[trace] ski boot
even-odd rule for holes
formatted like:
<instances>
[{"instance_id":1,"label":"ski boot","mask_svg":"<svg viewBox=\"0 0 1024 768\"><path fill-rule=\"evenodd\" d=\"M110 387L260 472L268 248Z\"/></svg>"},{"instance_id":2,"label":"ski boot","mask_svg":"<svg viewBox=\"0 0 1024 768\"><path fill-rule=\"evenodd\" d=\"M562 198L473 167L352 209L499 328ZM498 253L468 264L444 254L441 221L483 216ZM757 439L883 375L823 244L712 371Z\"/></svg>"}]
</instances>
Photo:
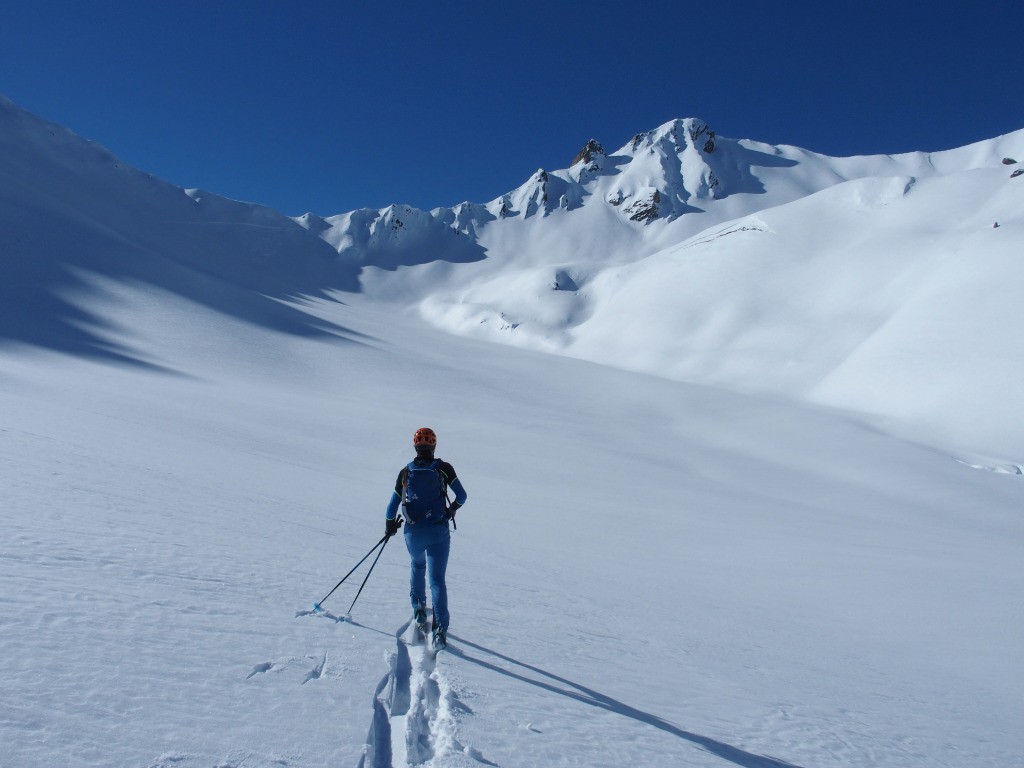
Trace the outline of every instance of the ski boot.
<instances>
[{"instance_id":1,"label":"ski boot","mask_svg":"<svg viewBox=\"0 0 1024 768\"><path fill-rule=\"evenodd\" d=\"M423 604L417 604L414 608L413 620L419 630L425 633L427 629L427 615L425 607Z\"/></svg>"},{"instance_id":2,"label":"ski boot","mask_svg":"<svg viewBox=\"0 0 1024 768\"><path fill-rule=\"evenodd\" d=\"M432 633L432 644L434 652L446 649L447 645L446 631L443 627L435 626Z\"/></svg>"}]
</instances>

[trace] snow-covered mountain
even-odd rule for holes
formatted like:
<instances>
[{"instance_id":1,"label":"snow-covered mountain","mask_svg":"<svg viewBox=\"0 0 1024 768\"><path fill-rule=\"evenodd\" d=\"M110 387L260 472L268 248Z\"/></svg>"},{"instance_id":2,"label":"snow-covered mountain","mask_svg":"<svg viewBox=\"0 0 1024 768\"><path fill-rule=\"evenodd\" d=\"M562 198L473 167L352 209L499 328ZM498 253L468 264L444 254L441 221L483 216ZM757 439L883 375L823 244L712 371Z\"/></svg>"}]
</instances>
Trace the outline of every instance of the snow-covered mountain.
<instances>
[{"instance_id":1,"label":"snow-covered mountain","mask_svg":"<svg viewBox=\"0 0 1024 768\"><path fill-rule=\"evenodd\" d=\"M86 304L68 299L89 272L152 285L268 328L299 333L331 332L279 299L326 296L332 290L364 292L376 300L415 306L425 319L447 330L678 379L767 392L866 412L912 426L923 439L992 461L1020 461L1024 442L1014 424L1024 417L1024 401L1015 384L1024 341L1009 330L1018 325L1024 183L1010 161L1024 157L1024 131L950 151L836 159L793 147L722 138L701 119L672 120L608 153L596 139L587 142L565 170L539 170L521 186L487 203L465 203L428 212L398 205L322 218L311 213L293 220L265 208L167 184L121 164L112 154L5 102L0 103L0 196L6 272L0 338L94 354L133 357L111 341ZM1000 416L991 419L990 402L1000 402Z\"/></svg>"},{"instance_id":2,"label":"snow-covered mountain","mask_svg":"<svg viewBox=\"0 0 1024 768\"><path fill-rule=\"evenodd\" d=\"M0 707L0 766L304 767L633 765L768 768L1016 765L1022 752L1024 529L1021 506L1020 294L1024 237L1024 132L941 153L844 158L720 137L699 119L672 121L608 153L597 140L498 199L423 212L404 206L293 219L263 207L173 186L123 164L110 152L0 100ZM319 614L309 609L383 534L382 514L414 428L431 424L470 494L454 534L449 584L453 617L451 651L432 657L408 635L407 557L399 542L388 546L350 617L357 586L342 585Z\"/></svg>"},{"instance_id":3,"label":"snow-covered mountain","mask_svg":"<svg viewBox=\"0 0 1024 768\"><path fill-rule=\"evenodd\" d=\"M1024 157L1024 131L952 151L835 159L796 148L721 138L701 119L673 120L608 154L597 141L589 140L567 169L537 172L519 188L485 204L466 203L425 213L405 206L322 219L300 218L348 260L365 266L361 284L373 297L416 301L425 318L448 330L680 379L802 398L914 422L934 442L1003 457L1024 456L1024 445L1015 426L1024 416L1024 399L1016 386L1024 339L1007 331L1020 323L1024 187L1010 160ZM1001 403L1001 415L990 420L990 402ZM397 275L391 269L420 264Z\"/></svg>"}]
</instances>

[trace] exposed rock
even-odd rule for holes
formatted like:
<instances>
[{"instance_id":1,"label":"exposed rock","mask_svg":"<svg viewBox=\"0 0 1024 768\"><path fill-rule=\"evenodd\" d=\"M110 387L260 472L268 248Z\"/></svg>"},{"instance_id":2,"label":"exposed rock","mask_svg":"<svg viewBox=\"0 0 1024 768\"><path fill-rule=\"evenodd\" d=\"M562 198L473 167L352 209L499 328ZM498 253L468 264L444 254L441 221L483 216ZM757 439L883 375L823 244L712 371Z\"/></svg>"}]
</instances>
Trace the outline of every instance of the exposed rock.
<instances>
[{"instance_id":1,"label":"exposed rock","mask_svg":"<svg viewBox=\"0 0 1024 768\"><path fill-rule=\"evenodd\" d=\"M691 145L696 148L701 138L703 138L702 151L706 153L713 153L715 149L715 144L716 134L704 120L693 119L688 122L688 133Z\"/></svg>"},{"instance_id":2,"label":"exposed rock","mask_svg":"<svg viewBox=\"0 0 1024 768\"><path fill-rule=\"evenodd\" d=\"M589 139L582 149L578 152L572 161L570 167L582 161L588 165L592 163L596 155L603 157L605 155L605 151L602 145L594 139Z\"/></svg>"},{"instance_id":3,"label":"exposed rock","mask_svg":"<svg viewBox=\"0 0 1024 768\"><path fill-rule=\"evenodd\" d=\"M1024 169L1017 169L1011 174L1011 178L1014 178L1019 176L1024 175Z\"/></svg>"},{"instance_id":4,"label":"exposed rock","mask_svg":"<svg viewBox=\"0 0 1024 768\"><path fill-rule=\"evenodd\" d=\"M1002 160L1002 164L1005 165L1009 165L1016 164L1017 160L1013 158L1005 157Z\"/></svg>"},{"instance_id":5,"label":"exposed rock","mask_svg":"<svg viewBox=\"0 0 1024 768\"><path fill-rule=\"evenodd\" d=\"M624 209L624 213L633 221L638 221L649 222L658 218L661 199L661 195L658 190L654 190L650 195L642 199L636 201Z\"/></svg>"},{"instance_id":6,"label":"exposed rock","mask_svg":"<svg viewBox=\"0 0 1024 768\"><path fill-rule=\"evenodd\" d=\"M691 142L695 144L698 138L706 134L713 138L714 137L714 133L704 121L695 119L689 122L688 131Z\"/></svg>"}]
</instances>

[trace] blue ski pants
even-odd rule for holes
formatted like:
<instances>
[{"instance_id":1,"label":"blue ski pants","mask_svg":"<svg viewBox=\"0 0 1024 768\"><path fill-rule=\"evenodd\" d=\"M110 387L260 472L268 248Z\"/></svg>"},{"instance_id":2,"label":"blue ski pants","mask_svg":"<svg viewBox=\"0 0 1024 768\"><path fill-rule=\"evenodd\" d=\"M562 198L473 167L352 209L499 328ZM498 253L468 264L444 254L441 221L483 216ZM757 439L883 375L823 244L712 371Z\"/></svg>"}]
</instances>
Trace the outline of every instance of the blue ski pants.
<instances>
[{"instance_id":1,"label":"blue ski pants","mask_svg":"<svg viewBox=\"0 0 1024 768\"><path fill-rule=\"evenodd\" d=\"M419 604L426 605L426 581L428 576L433 608L433 624L448 630L449 616L445 576L450 550L450 531L447 524L421 523L417 525L405 525L405 542L411 558L410 589L411 604L414 609Z\"/></svg>"}]
</instances>

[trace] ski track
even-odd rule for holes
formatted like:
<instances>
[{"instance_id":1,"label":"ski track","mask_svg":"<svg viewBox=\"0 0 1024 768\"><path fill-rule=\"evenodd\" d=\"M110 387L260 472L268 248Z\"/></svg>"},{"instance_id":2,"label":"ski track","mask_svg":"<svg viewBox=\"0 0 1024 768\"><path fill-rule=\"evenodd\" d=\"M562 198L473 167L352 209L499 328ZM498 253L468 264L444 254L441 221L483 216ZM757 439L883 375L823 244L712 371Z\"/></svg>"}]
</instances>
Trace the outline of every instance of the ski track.
<instances>
[{"instance_id":1,"label":"ski track","mask_svg":"<svg viewBox=\"0 0 1024 768\"><path fill-rule=\"evenodd\" d=\"M457 715L472 714L472 710L458 699L437 660L424 635L413 626L410 619L395 631L396 644L395 651L388 654L389 671L379 682L373 696L373 711L365 747L357 768L408 768L412 766L440 767L439 760L454 753L460 753L483 765L494 766L478 749L463 745L454 737Z\"/></svg>"}]
</instances>

